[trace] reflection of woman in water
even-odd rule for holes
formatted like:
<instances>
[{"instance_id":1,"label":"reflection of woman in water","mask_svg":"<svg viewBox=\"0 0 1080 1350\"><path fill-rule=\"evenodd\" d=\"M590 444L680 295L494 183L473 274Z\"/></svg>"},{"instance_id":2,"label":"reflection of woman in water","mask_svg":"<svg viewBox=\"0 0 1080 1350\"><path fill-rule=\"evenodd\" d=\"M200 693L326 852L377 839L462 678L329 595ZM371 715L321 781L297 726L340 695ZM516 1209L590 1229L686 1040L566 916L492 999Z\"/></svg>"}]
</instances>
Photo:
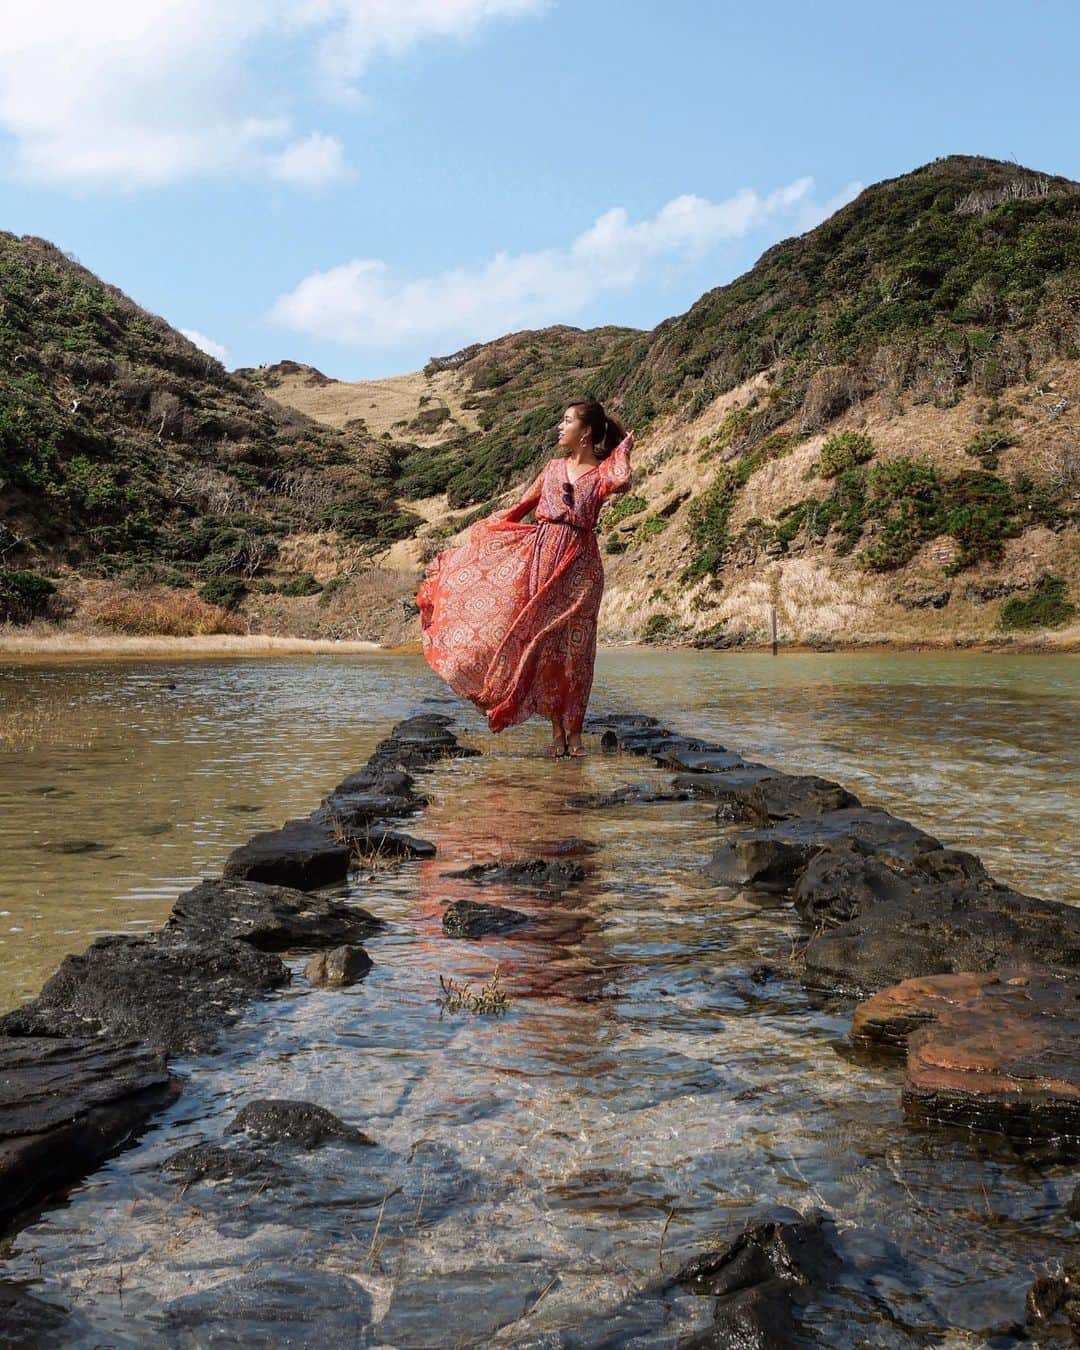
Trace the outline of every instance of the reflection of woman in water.
<instances>
[{"instance_id":1,"label":"reflection of woman in water","mask_svg":"<svg viewBox=\"0 0 1080 1350\"><path fill-rule=\"evenodd\" d=\"M548 753L554 758L583 756L581 730L593 677L597 618L603 587L603 569L594 529L602 503L610 496L629 488L632 437L592 399L569 404L560 423L558 443L565 455L550 459L518 503L475 524L464 544L446 550L429 565L418 594L425 657L454 690L487 712L489 725L494 733L539 714L551 719L553 742ZM536 524L521 523L535 508Z\"/></svg>"}]
</instances>

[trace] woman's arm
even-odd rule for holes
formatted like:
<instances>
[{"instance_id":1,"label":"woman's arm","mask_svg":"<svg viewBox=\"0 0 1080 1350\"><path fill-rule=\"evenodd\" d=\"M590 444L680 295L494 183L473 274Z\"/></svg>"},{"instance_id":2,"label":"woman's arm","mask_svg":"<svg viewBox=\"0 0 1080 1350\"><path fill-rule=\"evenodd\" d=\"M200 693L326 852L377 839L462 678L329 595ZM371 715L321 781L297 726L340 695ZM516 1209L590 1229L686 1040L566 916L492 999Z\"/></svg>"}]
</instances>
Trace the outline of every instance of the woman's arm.
<instances>
[{"instance_id":1,"label":"woman's arm","mask_svg":"<svg viewBox=\"0 0 1080 1350\"><path fill-rule=\"evenodd\" d=\"M540 503L544 473L543 469L527 490L524 496L513 506L504 512L496 513L499 520L515 523L520 521Z\"/></svg>"},{"instance_id":2,"label":"woman's arm","mask_svg":"<svg viewBox=\"0 0 1080 1350\"><path fill-rule=\"evenodd\" d=\"M628 490L632 474L630 462L630 454L633 444L633 433L630 432L601 464L599 472L601 500L605 499L611 495Z\"/></svg>"}]
</instances>

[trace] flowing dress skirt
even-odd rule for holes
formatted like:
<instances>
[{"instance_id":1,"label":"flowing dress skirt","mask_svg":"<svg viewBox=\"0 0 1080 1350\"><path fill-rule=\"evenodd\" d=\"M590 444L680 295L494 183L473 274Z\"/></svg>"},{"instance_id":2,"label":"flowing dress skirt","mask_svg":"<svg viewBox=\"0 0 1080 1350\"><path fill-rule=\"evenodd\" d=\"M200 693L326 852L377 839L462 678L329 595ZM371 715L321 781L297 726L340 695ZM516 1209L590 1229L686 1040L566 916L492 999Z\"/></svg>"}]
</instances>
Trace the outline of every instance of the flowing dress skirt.
<instances>
[{"instance_id":1,"label":"flowing dress skirt","mask_svg":"<svg viewBox=\"0 0 1080 1350\"><path fill-rule=\"evenodd\" d=\"M603 570L595 532L562 522L542 520L536 525L491 517L474 525L465 543L445 551L430 565L418 593L424 652L429 664L454 690L486 712L490 729L495 733L535 715L559 718L570 733L580 729L593 680L597 618L603 590Z\"/></svg>"}]
</instances>

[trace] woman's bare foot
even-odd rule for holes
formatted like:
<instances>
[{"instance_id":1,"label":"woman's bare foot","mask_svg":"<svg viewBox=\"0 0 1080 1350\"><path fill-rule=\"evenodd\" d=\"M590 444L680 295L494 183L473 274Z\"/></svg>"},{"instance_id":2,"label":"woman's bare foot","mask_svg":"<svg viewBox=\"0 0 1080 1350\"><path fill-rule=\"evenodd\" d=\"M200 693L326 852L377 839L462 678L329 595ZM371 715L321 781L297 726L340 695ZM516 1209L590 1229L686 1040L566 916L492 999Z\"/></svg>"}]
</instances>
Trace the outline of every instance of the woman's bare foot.
<instances>
[{"instance_id":1,"label":"woman's bare foot","mask_svg":"<svg viewBox=\"0 0 1080 1350\"><path fill-rule=\"evenodd\" d=\"M573 758L581 758L586 757L587 753L583 746L580 733L571 733L567 742L567 756Z\"/></svg>"},{"instance_id":2,"label":"woman's bare foot","mask_svg":"<svg viewBox=\"0 0 1080 1350\"><path fill-rule=\"evenodd\" d=\"M545 753L547 758L555 760L567 757L568 752L565 741L554 741L547 749Z\"/></svg>"}]
</instances>

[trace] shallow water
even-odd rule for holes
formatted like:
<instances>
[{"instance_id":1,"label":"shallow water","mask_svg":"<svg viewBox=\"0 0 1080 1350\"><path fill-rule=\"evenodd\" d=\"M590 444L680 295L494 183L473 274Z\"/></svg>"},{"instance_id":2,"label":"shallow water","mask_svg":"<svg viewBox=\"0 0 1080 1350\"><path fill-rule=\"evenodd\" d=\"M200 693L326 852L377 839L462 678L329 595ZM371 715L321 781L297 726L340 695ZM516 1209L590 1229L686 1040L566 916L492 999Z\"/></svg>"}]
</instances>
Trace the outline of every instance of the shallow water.
<instances>
[{"instance_id":1,"label":"shallow water","mask_svg":"<svg viewBox=\"0 0 1080 1350\"><path fill-rule=\"evenodd\" d=\"M666 1287L679 1263L774 1202L832 1213L847 1266L838 1286L810 1316L824 1343L839 1345L980 1344L1023 1320L1023 1291L1064 1252L1069 1169L1031 1169L958 1135L910 1128L899 1109L899 1068L848 1051L849 1006L812 1007L787 964L802 929L786 903L704 886L696 871L718 838L713 814L703 802L586 813L566 810L566 794L664 774L633 759L547 764L539 725L491 741L466 709L459 724L485 755L441 766L427 778L434 804L414 826L439 846L439 859L355 879L346 892L390 923L368 946L376 968L351 992L310 991L299 974L292 990L251 1009L214 1057L180 1063L187 1089L158 1126L20 1237L0 1276L39 1279L37 1293L72 1306L80 1318L66 1344L142 1345L160 1337L163 1306L266 1263L303 1268L315 1299L318 1272L343 1275L371 1299L374 1345L668 1343L709 1323L712 1302ZM255 830L310 810L396 720L441 689L417 659L369 658L22 668L3 673L2 886L0 976L6 1003L35 991L64 950L79 950L94 931L158 925L177 894ZM769 657L631 651L602 654L593 706L636 707L785 768L818 771L982 857L996 875L1036 894L1075 899L1075 667L1071 659L916 655ZM377 1149L334 1147L288 1158L281 1186L177 1186L158 1165L180 1146L219 1136L241 1105L255 1096L307 1097L364 1126ZM534 841L573 835L600 843L587 882L555 902L445 879L441 873L467 861L529 853ZM440 930L442 903L466 895L529 910L536 922L509 938L453 943ZM497 965L512 1008L498 1020L440 1008L439 975L483 983ZM82 840L106 846L74 854L35 846Z\"/></svg>"}]
</instances>

